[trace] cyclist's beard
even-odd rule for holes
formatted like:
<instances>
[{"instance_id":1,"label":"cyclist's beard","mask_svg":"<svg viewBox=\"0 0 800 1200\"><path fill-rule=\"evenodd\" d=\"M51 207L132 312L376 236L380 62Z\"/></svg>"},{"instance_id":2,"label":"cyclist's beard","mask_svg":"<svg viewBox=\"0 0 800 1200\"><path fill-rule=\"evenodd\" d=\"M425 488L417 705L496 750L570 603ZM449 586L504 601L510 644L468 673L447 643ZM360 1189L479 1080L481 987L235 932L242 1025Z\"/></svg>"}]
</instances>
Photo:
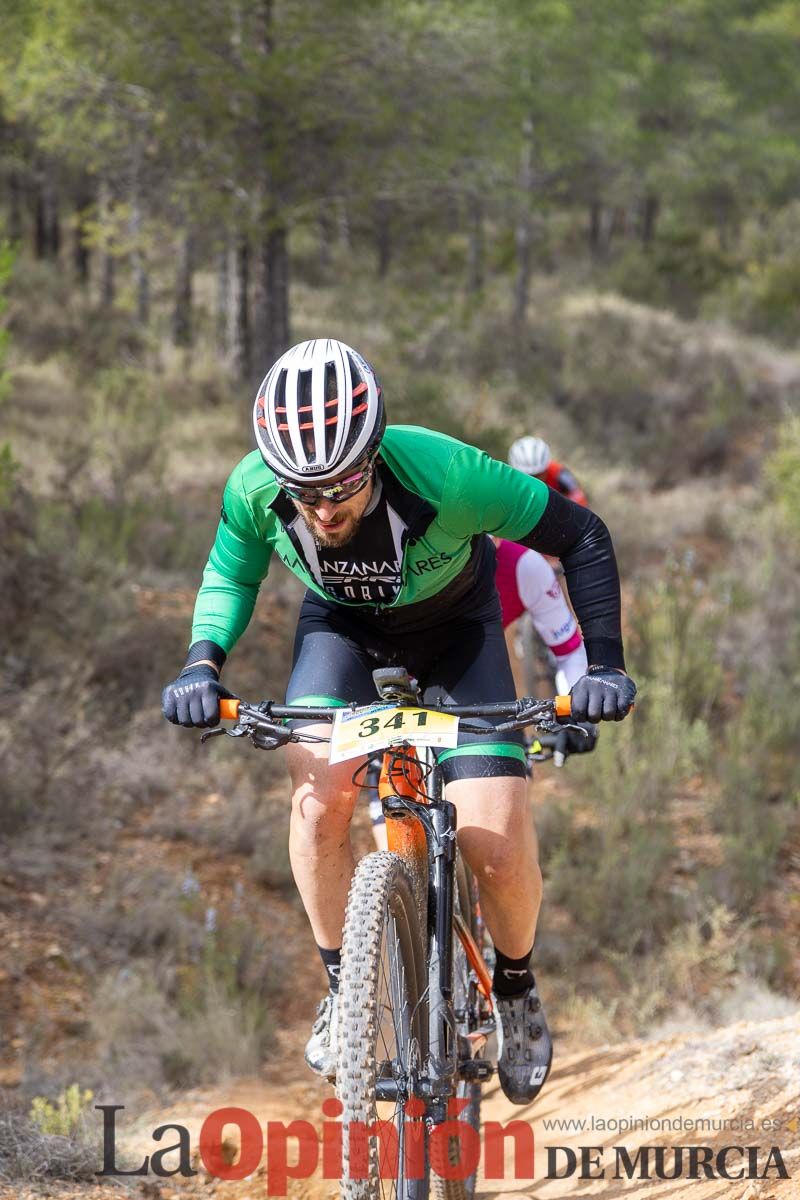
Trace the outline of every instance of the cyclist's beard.
<instances>
[{"instance_id":1,"label":"cyclist's beard","mask_svg":"<svg viewBox=\"0 0 800 1200\"><path fill-rule=\"evenodd\" d=\"M368 485L349 500L333 508L330 521L322 521L313 508L301 505L298 501L293 501L294 506L319 546L324 547L342 547L352 539L359 527L374 494L374 487L371 480Z\"/></svg>"},{"instance_id":2,"label":"cyclist's beard","mask_svg":"<svg viewBox=\"0 0 800 1200\"><path fill-rule=\"evenodd\" d=\"M328 548L344 546L352 539L361 524L362 514L355 515L348 513L337 514L339 527L335 529L322 528L314 513L300 512L304 522L319 546Z\"/></svg>"}]
</instances>

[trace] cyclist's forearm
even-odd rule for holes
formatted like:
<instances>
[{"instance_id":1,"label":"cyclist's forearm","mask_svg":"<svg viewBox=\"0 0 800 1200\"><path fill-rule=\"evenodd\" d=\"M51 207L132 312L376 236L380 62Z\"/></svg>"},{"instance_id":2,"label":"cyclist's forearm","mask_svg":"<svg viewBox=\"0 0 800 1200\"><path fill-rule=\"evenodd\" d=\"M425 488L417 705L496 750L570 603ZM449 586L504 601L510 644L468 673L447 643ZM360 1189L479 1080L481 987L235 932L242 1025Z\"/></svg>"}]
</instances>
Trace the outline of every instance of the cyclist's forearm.
<instances>
[{"instance_id":1,"label":"cyclist's forearm","mask_svg":"<svg viewBox=\"0 0 800 1200\"><path fill-rule=\"evenodd\" d=\"M191 645L202 641L214 643L227 655L244 632L251 618L258 592L258 585L240 583L222 575L209 563L204 573L203 582L196 599L191 635Z\"/></svg>"},{"instance_id":2,"label":"cyclist's forearm","mask_svg":"<svg viewBox=\"0 0 800 1200\"><path fill-rule=\"evenodd\" d=\"M267 573L272 550L270 546L236 524L231 516L227 514L218 527L216 538L203 574L202 583L196 599L191 638L192 643L205 640L213 642L228 654L246 629L252 615L261 582Z\"/></svg>"},{"instance_id":3,"label":"cyclist's forearm","mask_svg":"<svg viewBox=\"0 0 800 1200\"><path fill-rule=\"evenodd\" d=\"M577 505L552 490L539 523L519 542L540 552L559 558L563 565L571 601L582 630L589 664L625 669L621 632L619 577L613 547L608 529L599 517L590 510Z\"/></svg>"},{"instance_id":4,"label":"cyclist's forearm","mask_svg":"<svg viewBox=\"0 0 800 1200\"><path fill-rule=\"evenodd\" d=\"M588 666L585 648L582 641L574 651L561 655L556 655L557 675L557 680L563 680L566 686L566 691L570 690L575 683L586 673ZM557 691L561 690L560 681Z\"/></svg>"}]
</instances>

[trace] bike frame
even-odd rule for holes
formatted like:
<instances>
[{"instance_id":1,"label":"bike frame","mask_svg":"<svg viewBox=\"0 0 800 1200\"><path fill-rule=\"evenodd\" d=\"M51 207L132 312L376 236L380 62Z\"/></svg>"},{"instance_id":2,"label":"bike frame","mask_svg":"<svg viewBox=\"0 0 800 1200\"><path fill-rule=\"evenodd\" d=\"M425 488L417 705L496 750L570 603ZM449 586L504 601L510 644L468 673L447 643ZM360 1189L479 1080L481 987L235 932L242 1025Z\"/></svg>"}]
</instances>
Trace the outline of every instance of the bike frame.
<instances>
[{"instance_id":1,"label":"bike frame","mask_svg":"<svg viewBox=\"0 0 800 1200\"><path fill-rule=\"evenodd\" d=\"M457 815L455 805L444 799L441 774L434 760L426 773L413 746L404 744L398 749L385 750L378 788L386 819L388 848L406 861L417 893L422 928L427 930L428 998L428 1031L427 1074L415 1080L415 1093L442 1110L448 1098L454 1095L461 1068L453 1008L453 930L458 934L483 995L490 1001L491 981L484 959L463 916L454 912ZM378 1081L376 1095L379 1100L396 1100L398 1092L395 1080ZM473 1050L480 1042L474 1039Z\"/></svg>"}]
</instances>

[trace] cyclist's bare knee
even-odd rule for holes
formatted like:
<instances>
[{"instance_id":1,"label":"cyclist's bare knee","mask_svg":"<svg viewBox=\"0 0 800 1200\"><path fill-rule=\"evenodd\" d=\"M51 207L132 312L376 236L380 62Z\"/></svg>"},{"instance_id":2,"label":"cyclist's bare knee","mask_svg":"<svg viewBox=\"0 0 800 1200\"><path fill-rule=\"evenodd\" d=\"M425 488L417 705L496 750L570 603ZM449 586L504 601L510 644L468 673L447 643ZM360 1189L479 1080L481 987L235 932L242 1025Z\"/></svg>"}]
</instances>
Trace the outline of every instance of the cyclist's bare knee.
<instances>
[{"instance_id":1,"label":"cyclist's bare knee","mask_svg":"<svg viewBox=\"0 0 800 1200\"><path fill-rule=\"evenodd\" d=\"M526 781L516 777L500 777L492 780L490 789L485 780L455 780L448 785L447 796L455 802L458 810L459 844L467 861L479 880L493 889L516 888L522 879L537 892L541 888L538 860L538 846L527 796Z\"/></svg>"},{"instance_id":2,"label":"cyclist's bare knee","mask_svg":"<svg viewBox=\"0 0 800 1200\"><path fill-rule=\"evenodd\" d=\"M323 831L331 834L349 825L359 787L353 783L353 775L358 763L348 762L331 766L327 761L328 743L295 743L287 747L287 759L292 785L293 822L316 827L324 823L328 827ZM309 731L325 737L329 734L330 726L311 726Z\"/></svg>"}]
</instances>

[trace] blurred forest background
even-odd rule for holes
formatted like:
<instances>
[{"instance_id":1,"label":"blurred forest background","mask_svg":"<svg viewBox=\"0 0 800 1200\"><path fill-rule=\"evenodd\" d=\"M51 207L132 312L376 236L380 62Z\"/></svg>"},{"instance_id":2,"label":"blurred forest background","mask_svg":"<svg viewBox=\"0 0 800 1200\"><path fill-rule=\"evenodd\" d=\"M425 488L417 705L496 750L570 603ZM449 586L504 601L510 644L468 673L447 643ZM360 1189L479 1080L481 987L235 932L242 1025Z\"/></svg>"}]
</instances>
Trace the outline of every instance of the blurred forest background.
<instances>
[{"instance_id":1,"label":"blurred forest background","mask_svg":"<svg viewBox=\"0 0 800 1200\"><path fill-rule=\"evenodd\" d=\"M615 536L623 578L629 665L642 690L635 720L604 732L594 758L539 772L532 791L542 837L547 899L536 953L541 984L559 1034L590 1043L789 1010L800 992L797 583L800 551L800 8L779 0L458 0L203 0L132 5L126 0L5 0L0 58L0 183L4 377L0 402L0 836L4 850L0 889L0 1175L94 1171L79 1139L42 1156L34 1137L74 1130L84 1093L163 1097L198 1084L255 1072L270 1054L287 971L307 970L298 1015L311 1016L322 984L286 860L287 796L280 756L257 756L165 726L158 694L183 660L195 588L214 532L223 481L249 445L253 388L280 351L306 336L337 336L359 347L381 373L391 417L458 435L503 458L512 437L537 432L577 474ZM243 696L283 695L299 586L277 567L225 678Z\"/></svg>"}]
</instances>

